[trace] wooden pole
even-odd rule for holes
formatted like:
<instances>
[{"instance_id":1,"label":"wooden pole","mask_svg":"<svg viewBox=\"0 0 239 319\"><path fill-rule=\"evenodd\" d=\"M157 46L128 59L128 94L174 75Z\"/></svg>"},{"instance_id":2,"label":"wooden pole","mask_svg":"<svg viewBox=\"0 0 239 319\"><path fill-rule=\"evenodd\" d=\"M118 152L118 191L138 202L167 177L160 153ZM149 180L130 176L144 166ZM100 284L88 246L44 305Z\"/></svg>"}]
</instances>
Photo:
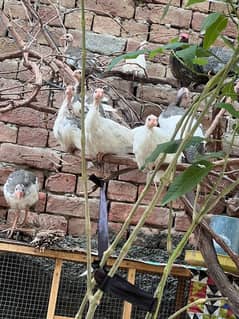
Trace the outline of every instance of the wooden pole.
<instances>
[{"instance_id":1,"label":"wooden pole","mask_svg":"<svg viewBox=\"0 0 239 319\"><path fill-rule=\"evenodd\" d=\"M61 259L56 259L56 261L53 275L51 289L48 307L47 318L48 319L54 319L55 317L55 311L57 299L59 286L61 275L62 266L63 260Z\"/></svg>"},{"instance_id":2,"label":"wooden pole","mask_svg":"<svg viewBox=\"0 0 239 319\"><path fill-rule=\"evenodd\" d=\"M132 304L127 302L124 302L124 305L122 319L129 319L131 318ZM135 283L136 269L131 268L128 270L128 274L127 279L130 283L134 284Z\"/></svg>"}]
</instances>

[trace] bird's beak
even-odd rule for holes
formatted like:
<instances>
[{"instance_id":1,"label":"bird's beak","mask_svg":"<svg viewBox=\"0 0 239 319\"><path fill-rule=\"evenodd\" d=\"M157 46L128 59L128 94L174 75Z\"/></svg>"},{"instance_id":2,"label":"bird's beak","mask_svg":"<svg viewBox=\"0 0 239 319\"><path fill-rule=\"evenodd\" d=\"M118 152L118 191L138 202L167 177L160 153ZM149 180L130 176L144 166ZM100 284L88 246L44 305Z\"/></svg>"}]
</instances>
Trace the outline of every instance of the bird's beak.
<instances>
[{"instance_id":1,"label":"bird's beak","mask_svg":"<svg viewBox=\"0 0 239 319\"><path fill-rule=\"evenodd\" d=\"M24 193L23 191L16 191L15 194L16 198L19 200L23 198L25 194Z\"/></svg>"}]
</instances>

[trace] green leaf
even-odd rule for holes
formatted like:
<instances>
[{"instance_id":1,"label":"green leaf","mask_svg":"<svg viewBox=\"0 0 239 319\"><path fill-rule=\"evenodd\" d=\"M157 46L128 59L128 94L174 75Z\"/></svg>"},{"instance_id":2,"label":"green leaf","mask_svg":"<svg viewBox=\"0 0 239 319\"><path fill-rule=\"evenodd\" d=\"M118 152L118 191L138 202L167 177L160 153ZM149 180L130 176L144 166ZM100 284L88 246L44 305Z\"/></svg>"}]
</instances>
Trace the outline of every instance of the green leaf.
<instances>
[{"instance_id":1,"label":"green leaf","mask_svg":"<svg viewBox=\"0 0 239 319\"><path fill-rule=\"evenodd\" d=\"M235 51L235 48L232 41L226 37L222 35L221 36L221 37L224 42L228 47L234 51Z\"/></svg>"},{"instance_id":2,"label":"green leaf","mask_svg":"<svg viewBox=\"0 0 239 319\"><path fill-rule=\"evenodd\" d=\"M111 69L121 61L127 59L133 59L140 55L140 54L144 54L149 52L150 51L146 49L144 50L139 50L131 52L115 57L108 66L108 70L113 70Z\"/></svg>"},{"instance_id":3,"label":"green leaf","mask_svg":"<svg viewBox=\"0 0 239 319\"><path fill-rule=\"evenodd\" d=\"M215 41L221 32L225 29L227 25L228 19L227 17L219 13L212 13L206 17L202 25L201 30L201 31L205 31L205 33L203 43L203 48L208 49Z\"/></svg>"},{"instance_id":4,"label":"green leaf","mask_svg":"<svg viewBox=\"0 0 239 319\"><path fill-rule=\"evenodd\" d=\"M208 62L208 58L204 57L197 57L192 60L193 64L204 65L206 65Z\"/></svg>"},{"instance_id":5,"label":"green leaf","mask_svg":"<svg viewBox=\"0 0 239 319\"><path fill-rule=\"evenodd\" d=\"M239 118L239 111L238 111L234 108L232 104L228 103L220 103L216 106L219 108L222 108L227 110L233 117L238 118Z\"/></svg>"},{"instance_id":6,"label":"green leaf","mask_svg":"<svg viewBox=\"0 0 239 319\"><path fill-rule=\"evenodd\" d=\"M149 56L150 59L154 58L155 56L159 54L164 52L164 48L162 47L157 48L155 49L150 51Z\"/></svg>"},{"instance_id":7,"label":"green leaf","mask_svg":"<svg viewBox=\"0 0 239 319\"><path fill-rule=\"evenodd\" d=\"M177 176L171 184L167 192L162 200L162 205L165 205L171 201L176 199L190 191L199 183L200 183L202 179L206 176L213 167L213 164L207 161L204 160L196 162L189 167L183 172Z\"/></svg>"},{"instance_id":8,"label":"green leaf","mask_svg":"<svg viewBox=\"0 0 239 319\"><path fill-rule=\"evenodd\" d=\"M221 151L217 151L219 152L212 152L206 153L202 155L200 155L196 157L196 161L194 162L197 162L203 160L216 159L220 158L224 158L225 156L225 152Z\"/></svg>"},{"instance_id":9,"label":"green leaf","mask_svg":"<svg viewBox=\"0 0 239 319\"><path fill-rule=\"evenodd\" d=\"M166 50L173 50L184 47L188 47L190 45L180 42L175 41L178 39L174 39L169 43L164 45L149 52L149 58L154 58L157 54L162 53Z\"/></svg>"},{"instance_id":10,"label":"green leaf","mask_svg":"<svg viewBox=\"0 0 239 319\"><path fill-rule=\"evenodd\" d=\"M193 62L191 61L195 58L197 49L197 45L192 45L188 47L179 51L177 51L177 56L178 56L184 61L189 64Z\"/></svg>"},{"instance_id":11,"label":"green leaf","mask_svg":"<svg viewBox=\"0 0 239 319\"><path fill-rule=\"evenodd\" d=\"M169 154L173 154L177 152L179 146L182 141L182 139L178 139L176 140L175 140L159 144L151 154L146 158L145 163L141 168L142 169L143 169L150 163L155 162L159 155L163 153ZM204 140L202 137L196 136L194 136L186 143L185 148L189 147L191 145L196 145L200 143Z\"/></svg>"},{"instance_id":12,"label":"green leaf","mask_svg":"<svg viewBox=\"0 0 239 319\"><path fill-rule=\"evenodd\" d=\"M187 5L186 3L186 7L191 5L203 2L208 1L206 0L188 0Z\"/></svg>"}]
</instances>

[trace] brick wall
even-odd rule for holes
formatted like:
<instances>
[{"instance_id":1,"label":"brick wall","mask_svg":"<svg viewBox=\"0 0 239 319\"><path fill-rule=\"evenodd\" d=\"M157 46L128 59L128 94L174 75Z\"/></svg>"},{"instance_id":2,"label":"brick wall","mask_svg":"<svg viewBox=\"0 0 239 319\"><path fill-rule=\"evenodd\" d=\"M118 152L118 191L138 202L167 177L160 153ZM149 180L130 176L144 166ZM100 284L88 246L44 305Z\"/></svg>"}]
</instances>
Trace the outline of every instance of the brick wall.
<instances>
[{"instance_id":1,"label":"brick wall","mask_svg":"<svg viewBox=\"0 0 239 319\"><path fill-rule=\"evenodd\" d=\"M42 227L54 225L65 230L71 235L81 235L84 231L84 218L82 188L79 156L62 152L53 137L52 130L56 111L62 99L63 93L56 91L52 93L47 90L42 90L31 106L20 107L0 114L0 187L4 184L9 173L20 167L32 169L39 178L41 189L45 194L44 198L40 200L31 216L31 221L38 221ZM180 30L190 30L192 34L192 41L197 41L201 22L209 11L224 11L223 4L207 2L194 6L193 10L184 8L184 1L173 0L167 15L163 21L159 19L168 1L164 0L155 1L111 0L86 0L86 19L87 39L99 40L99 45L95 50L105 55L110 54L108 46L102 47L102 41L109 41L113 46L112 51L127 50L134 50L142 40L148 40L151 48L157 47L178 35ZM167 79L169 85L153 84L135 84L116 78L107 79L108 83L115 86L130 102L132 107L144 118L153 111L159 112L159 108L155 108L155 103L162 105L167 105L175 95L175 80L172 76L168 66L168 55L164 54L147 63L150 76ZM109 207L110 227L117 231L127 216L130 209L142 190L145 182L145 175L137 169L121 175L116 179L109 181L107 192ZM20 60L5 60L0 63L0 85L1 95L12 88L29 79L29 72L23 68ZM61 17L66 29L74 35L76 41L80 40L80 10L70 10L79 7L80 1L70 0L60 0ZM38 11L44 22L49 21L50 28L53 32L56 42L63 33L59 18L49 19L55 16L56 10L47 0L41 0ZM21 2L14 0L0 0L0 7L21 25L26 32L30 30ZM157 206L146 222L147 229L159 231L167 228L169 208ZM175 223L173 228L177 231L183 231L187 229L188 221L183 210L183 204L178 200L174 204ZM14 51L16 45L0 19L0 49L1 53ZM92 222L92 232L96 232L99 201L99 190L90 194L89 200ZM106 176L124 166L106 163L99 171L89 162L89 173L103 174ZM9 210L0 190L0 219L12 221L15 212ZM150 192L139 207L132 224L135 225L155 190L152 185ZM43 53L48 51L44 38L39 34L36 46L39 51ZM230 24L224 34L234 37L234 26ZM113 104L120 106L120 98L111 92ZM40 110L41 104L50 108L54 111L49 113ZM14 94L20 97L21 92L14 90ZM28 33L21 32L23 38ZM92 187L91 181L88 189Z\"/></svg>"}]
</instances>

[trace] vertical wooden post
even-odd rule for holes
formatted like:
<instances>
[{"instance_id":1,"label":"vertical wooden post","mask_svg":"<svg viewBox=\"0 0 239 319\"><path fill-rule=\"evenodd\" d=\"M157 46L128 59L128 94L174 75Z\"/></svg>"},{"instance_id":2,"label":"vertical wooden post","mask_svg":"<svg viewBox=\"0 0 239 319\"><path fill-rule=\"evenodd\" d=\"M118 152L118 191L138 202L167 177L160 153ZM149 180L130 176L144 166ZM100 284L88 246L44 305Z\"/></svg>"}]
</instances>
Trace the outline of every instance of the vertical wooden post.
<instances>
[{"instance_id":1,"label":"vertical wooden post","mask_svg":"<svg viewBox=\"0 0 239 319\"><path fill-rule=\"evenodd\" d=\"M61 276L62 264L63 260L57 258L55 264L55 266L52 281L51 289L48 307L47 318L48 319L54 319L56 305L58 293L59 285Z\"/></svg>"},{"instance_id":2,"label":"vertical wooden post","mask_svg":"<svg viewBox=\"0 0 239 319\"><path fill-rule=\"evenodd\" d=\"M124 302L124 305L122 319L129 319L131 318L132 304L127 302ZM135 283L136 269L131 268L128 270L128 274L127 279L130 283L134 284Z\"/></svg>"},{"instance_id":3,"label":"vertical wooden post","mask_svg":"<svg viewBox=\"0 0 239 319\"><path fill-rule=\"evenodd\" d=\"M184 278L178 277L178 281L176 294L175 307L175 311L179 310L180 309L188 302L185 301L186 283L186 279ZM185 312L183 313L176 318L178 319L183 318L185 316Z\"/></svg>"}]
</instances>

